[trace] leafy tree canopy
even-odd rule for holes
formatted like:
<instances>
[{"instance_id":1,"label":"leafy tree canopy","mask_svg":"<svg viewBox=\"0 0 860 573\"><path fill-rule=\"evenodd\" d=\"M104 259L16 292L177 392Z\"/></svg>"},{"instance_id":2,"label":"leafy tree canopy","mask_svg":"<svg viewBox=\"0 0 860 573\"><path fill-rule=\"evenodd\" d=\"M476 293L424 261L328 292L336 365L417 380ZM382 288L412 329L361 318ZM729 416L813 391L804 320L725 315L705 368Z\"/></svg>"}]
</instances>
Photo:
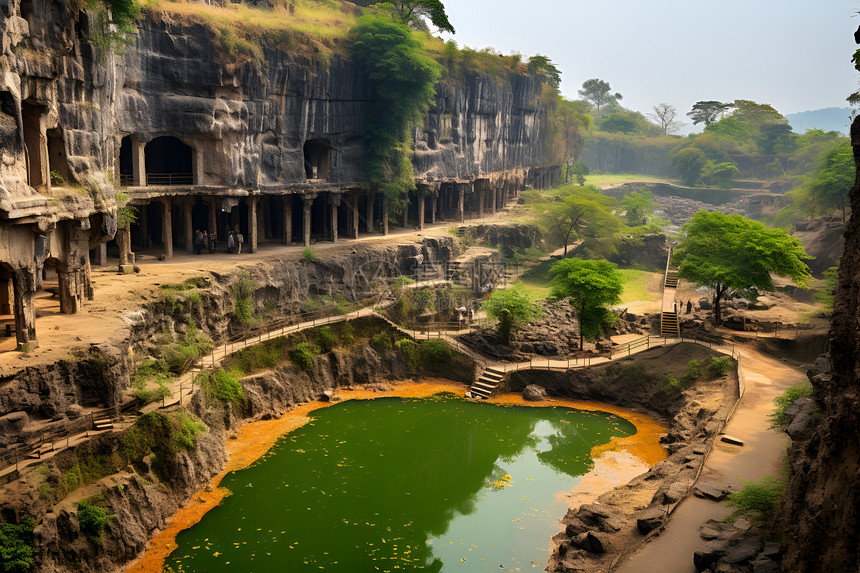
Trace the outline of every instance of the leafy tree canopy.
<instances>
[{"instance_id":1,"label":"leafy tree canopy","mask_svg":"<svg viewBox=\"0 0 860 573\"><path fill-rule=\"evenodd\" d=\"M605 254L614 250L614 238L620 228L619 220L612 214L616 202L614 198L603 194L590 187L565 186L559 189L556 197L551 200L535 204L541 226L546 230L551 241L564 247L565 256L570 243L582 239L586 252Z\"/></svg>"},{"instance_id":2,"label":"leafy tree canopy","mask_svg":"<svg viewBox=\"0 0 860 573\"><path fill-rule=\"evenodd\" d=\"M616 102L624 98L620 93L612 94L610 84L597 78L587 80L582 84L582 88L578 92L584 99L592 104L599 113L602 106L611 102Z\"/></svg>"},{"instance_id":3,"label":"leafy tree canopy","mask_svg":"<svg viewBox=\"0 0 860 573\"><path fill-rule=\"evenodd\" d=\"M569 299L577 311L577 316L580 322L580 348L584 338L590 340L599 340L607 328L614 320L614 315L606 306L620 303L620 296L623 290L624 279L614 263L603 260L584 260L572 258L559 261L550 267L554 282L553 296Z\"/></svg>"},{"instance_id":4,"label":"leafy tree canopy","mask_svg":"<svg viewBox=\"0 0 860 573\"><path fill-rule=\"evenodd\" d=\"M514 332L532 320L540 316L542 312L539 306L529 299L524 287L517 283L506 289L496 289L488 296L482 307L486 311L488 316L498 320L498 336L506 345L510 344Z\"/></svg>"},{"instance_id":5,"label":"leafy tree canopy","mask_svg":"<svg viewBox=\"0 0 860 573\"><path fill-rule=\"evenodd\" d=\"M631 112L615 112L604 117L598 124L599 128L603 131L614 133L623 133L629 135L639 132L640 126Z\"/></svg>"},{"instance_id":6,"label":"leafy tree canopy","mask_svg":"<svg viewBox=\"0 0 860 573\"><path fill-rule=\"evenodd\" d=\"M443 3L438 0L390 0L386 2L373 5L377 8L392 13L400 23L420 29L425 28L424 19L428 19L437 29L454 34L455 30L449 21Z\"/></svg>"},{"instance_id":7,"label":"leafy tree canopy","mask_svg":"<svg viewBox=\"0 0 860 573\"><path fill-rule=\"evenodd\" d=\"M718 212L708 212L703 210L696 213L683 227L687 237L675 248L673 259L679 266L679 276L694 284L711 288L713 293L715 324L721 324L720 302L725 295L732 291L746 298L754 299L758 291L770 292L775 290L771 275L790 277L798 286L804 287L810 276L805 260L809 259L798 239L779 229L768 228L762 223L737 215L728 215Z\"/></svg>"},{"instance_id":8,"label":"leafy tree canopy","mask_svg":"<svg viewBox=\"0 0 860 573\"><path fill-rule=\"evenodd\" d=\"M846 141L824 153L817 168L804 182L798 189L790 191L789 195L793 201L792 207L801 213L813 217L818 215L831 213L835 210L841 210L844 218L848 204L848 195L855 179L855 167L853 154L850 144Z\"/></svg>"},{"instance_id":9,"label":"leafy tree canopy","mask_svg":"<svg viewBox=\"0 0 860 573\"><path fill-rule=\"evenodd\" d=\"M722 162L716 163L709 159L706 162L701 171L701 179L705 184L722 188L729 188L733 179L739 175L739 170L735 164L731 162Z\"/></svg>"},{"instance_id":10,"label":"leafy tree canopy","mask_svg":"<svg viewBox=\"0 0 860 573\"><path fill-rule=\"evenodd\" d=\"M733 104L710 100L708 101L699 101L694 104L692 110L686 114L693 120L694 126L702 122L707 126L714 122L722 114L728 109L732 107Z\"/></svg>"},{"instance_id":11,"label":"leafy tree canopy","mask_svg":"<svg viewBox=\"0 0 860 573\"><path fill-rule=\"evenodd\" d=\"M701 172L707 161L705 153L700 149L696 147L688 147L680 150L671 157L671 162L681 178L686 184L692 186L700 179Z\"/></svg>"},{"instance_id":12,"label":"leafy tree canopy","mask_svg":"<svg viewBox=\"0 0 860 573\"><path fill-rule=\"evenodd\" d=\"M540 54L537 54L529 58L528 65L528 69L529 73L538 77L545 83L557 92L559 90L561 79L561 72L553 63L549 58Z\"/></svg>"},{"instance_id":13,"label":"leafy tree canopy","mask_svg":"<svg viewBox=\"0 0 860 573\"><path fill-rule=\"evenodd\" d=\"M434 86L441 73L441 66L421 53L421 44L407 27L378 14L367 14L359 18L351 32L353 56L366 72L374 91L373 105L367 124L367 167L369 184L381 187L396 212L400 207L403 196L415 187L411 159L412 147L409 127L421 119L435 96Z\"/></svg>"},{"instance_id":14,"label":"leafy tree canopy","mask_svg":"<svg viewBox=\"0 0 860 573\"><path fill-rule=\"evenodd\" d=\"M641 187L639 191L635 191L627 194L621 199L621 205L625 213L624 218L625 222L628 226L635 227L643 225L645 217L654 211L655 205L651 191L646 187Z\"/></svg>"}]
</instances>

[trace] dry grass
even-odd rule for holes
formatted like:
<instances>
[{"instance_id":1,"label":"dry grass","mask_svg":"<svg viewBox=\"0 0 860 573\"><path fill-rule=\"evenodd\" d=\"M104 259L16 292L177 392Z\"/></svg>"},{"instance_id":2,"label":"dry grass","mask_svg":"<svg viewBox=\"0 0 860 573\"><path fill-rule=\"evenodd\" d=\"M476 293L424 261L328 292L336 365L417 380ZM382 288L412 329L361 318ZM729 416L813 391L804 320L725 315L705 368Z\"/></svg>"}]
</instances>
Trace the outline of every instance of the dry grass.
<instances>
[{"instance_id":1,"label":"dry grass","mask_svg":"<svg viewBox=\"0 0 860 573\"><path fill-rule=\"evenodd\" d=\"M227 64L238 65L263 58L263 46L269 46L327 63L333 53L346 53L346 38L359 13L355 7L347 6L333 0L289 0L278 6L265 8L243 4L209 5L171 0L150 0L144 8L152 14L168 20L180 20L201 24L209 28Z\"/></svg>"}]
</instances>

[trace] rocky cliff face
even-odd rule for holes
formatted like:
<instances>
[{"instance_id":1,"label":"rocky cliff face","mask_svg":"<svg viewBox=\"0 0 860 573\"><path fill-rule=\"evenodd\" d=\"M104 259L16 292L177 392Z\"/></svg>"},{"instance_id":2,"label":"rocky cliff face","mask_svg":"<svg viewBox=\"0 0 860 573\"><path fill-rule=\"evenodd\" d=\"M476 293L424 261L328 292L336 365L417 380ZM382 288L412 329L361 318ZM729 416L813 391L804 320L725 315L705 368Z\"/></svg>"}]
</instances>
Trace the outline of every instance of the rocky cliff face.
<instances>
[{"instance_id":1,"label":"rocky cliff face","mask_svg":"<svg viewBox=\"0 0 860 573\"><path fill-rule=\"evenodd\" d=\"M786 552L782 565L784 571L840 571L857 570L860 557L860 423L860 327L857 320L860 315L860 177L850 192L852 214L844 232L845 248L840 262L838 287L832 321L829 357L825 357L810 374L815 400L803 415L803 427L789 428L793 441L789 454L790 478L779 521ZM851 129L851 138L856 164L860 170L860 120L854 120Z\"/></svg>"}]
</instances>

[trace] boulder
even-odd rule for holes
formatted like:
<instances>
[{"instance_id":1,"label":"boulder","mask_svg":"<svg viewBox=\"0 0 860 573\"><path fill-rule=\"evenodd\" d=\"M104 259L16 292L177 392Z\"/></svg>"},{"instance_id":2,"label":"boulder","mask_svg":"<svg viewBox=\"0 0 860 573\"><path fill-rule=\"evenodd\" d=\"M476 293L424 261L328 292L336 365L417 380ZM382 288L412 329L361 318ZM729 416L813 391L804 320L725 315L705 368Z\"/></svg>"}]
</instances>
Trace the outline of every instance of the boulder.
<instances>
[{"instance_id":1,"label":"boulder","mask_svg":"<svg viewBox=\"0 0 860 573\"><path fill-rule=\"evenodd\" d=\"M598 504L582 505L576 514L576 518L588 525L592 527L596 527L601 531L609 533L619 531L624 522L613 512Z\"/></svg>"},{"instance_id":2,"label":"boulder","mask_svg":"<svg viewBox=\"0 0 860 573\"><path fill-rule=\"evenodd\" d=\"M717 540L706 543L704 547L694 553L693 560L696 570L700 572L710 568L718 562L726 553L728 549L728 542L724 540Z\"/></svg>"},{"instance_id":3,"label":"boulder","mask_svg":"<svg viewBox=\"0 0 860 573\"><path fill-rule=\"evenodd\" d=\"M794 403L783 411L789 422L786 432L793 440L801 440L807 438L815 428L814 420L816 408L816 403L812 397L803 397L794 401Z\"/></svg>"},{"instance_id":4,"label":"boulder","mask_svg":"<svg viewBox=\"0 0 860 573\"><path fill-rule=\"evenodd\" d=\"M779 564L771 559L761 554L757 558L750 563L753 573L778 573L780 569Z\"/></svg>"},{"instance_id":5,"label":"boulder","mask_svg":"<svg viewBox=\"0 0 860 573\"><path fill-rule=\"evenodd\" d=\"M29 418L26 412L19 411L17 412L12 412L1 417L0 418L0 431L7 436L14 435L16 436L21 434L29 423Z\"/></svg>"},{"instance_id":6,"label":"boulder","mask_svg":"<svg viewBox=\"0 0 860 573\"><path fill-rule=\"evenodd\" d=\"M723 558L728 563L734 565L741 565L749 563L758 555L761 545L758 539L747 539L734 546L730 547Z\"/></svg>"},{"instance_id":7,"label":"boulder","mask_svg":"<svg viewBox=\"0 0 860 573\"><path fill-rule=\"evenodd\" d=\"M712 310L712 305L709 299L707 298L700 298L698 302L698 305L701 310L709 311Z\"/></svg>"},{"instance_id":8,"label":"boulder","mask_svg":"<svg viewBox=\"0 0 860 573\"><path fill-rule=\"evenodd\" d=\"M639 514L637 518L637 528L641 533L646 534L662 525L666 517L666 510L660 507L651 507Z\"/></svg>"},{"instance_id":9,"label":"boulder","mask_svg":"<svg viewBox=\"0 0 860 573\"><path fill-rule=\"evenodd\" d=\"M601 535L592 531L588 531L577 535L576 537L571 540L571 543L578 548L583 549L591 553L600 554L605 553L605 541L603 540Z\"/></svg>"},{"instance_id":10,"label":"boulder","mask_svg":"<svg viewBox=\"0 0 860 573\"><path fill-rule=\"evenodd\" d=\"M523 391L523 396L524 400L536 402L545 401L549 399L546 391L543 387L533 384L526 387Z\"/></svg>"},{"instance_id":11,"label":"boulder","mask_svg":"<svg viewBox=\"0 0 860 573\"><path fill-rule=\"evenodd\" d=\"M699 497L710 499L714 501L720 501L725 498L726 493L723 487L713 483L706 482L702 483L697 483L694 489L694 494Z\"/></svg>"},{"instance_id":12,"label":"boulder","mask_svg":"<svg viewBox=\"0 0 860 573\"><path fill-rule=\"evenodd\" d=\"M666 504L673 504L678 502L686 495L688 488L687 484L683 482L677 481L670 485L664 496L664 500Z\"/></svg>"},{"instance_id":13,"label":"boulder","mask_svg":"<svg viewBox=\"0 0 860 573\"><path fill-rule=\"evenodd\" d=\"M781 560L782 551L779 544L775 542L764 542L761 554L770 559L775 560Z\"/></svg>"}]
</instances>

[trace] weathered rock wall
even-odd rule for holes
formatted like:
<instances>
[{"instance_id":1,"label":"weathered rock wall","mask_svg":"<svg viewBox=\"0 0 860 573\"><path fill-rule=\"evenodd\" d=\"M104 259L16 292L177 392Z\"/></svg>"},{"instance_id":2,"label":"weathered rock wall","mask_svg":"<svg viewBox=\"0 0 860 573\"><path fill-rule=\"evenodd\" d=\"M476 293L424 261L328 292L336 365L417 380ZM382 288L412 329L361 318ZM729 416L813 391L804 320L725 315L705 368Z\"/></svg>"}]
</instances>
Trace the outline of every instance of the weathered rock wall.
<instances>
[{"instance_id":1,"label":"weathered rock wall","mask_svg":"<svg viewBox=\"0 0 860 573\"><path fill-rule=\"evenodd\" d=\"M324 139L333 151L327 181L334 183L352 183L364 181L365 119L373 103L371 88L361 70L345 57L335 55L326 66L274 50L265 50L265 61L248 63L229 72L220 60L211 30L202 25L165 18L148 17L140 23L139 34L117 68L116 147L121 136L129 134L144 142L162 135L176 136L196 149L198 183L252 189L264 186L307 181L302 147L307 140ZM467 179L502 171L544 165L540 143L542 115L541 84L533 77L511 74L499 81L482 74L468 73L460 80L449 80L436 85L436 99L421 128L415 130L415 173L420 180Z\"/></svg>"},{"instance_id":2,"label":"weathered rock wall","mask_svg":"<svg viewBox=\"0 0 860 573\"><path fill-rule=\"evenodd\" d=\"M857 320L860 315L860 176L850 191L851 215L844 234L845 246L839 268L839 280L830 334L830 353L810 374L815 401L806 413L803 428L795 428L789 454L790 478L778 521L785 549L782 570L816 572L856 570L860 564L860 451L860 377L860 325ZM855 160L860 174L860 118L852 122L851 139Z\"/></svg>"}]
</instances>

